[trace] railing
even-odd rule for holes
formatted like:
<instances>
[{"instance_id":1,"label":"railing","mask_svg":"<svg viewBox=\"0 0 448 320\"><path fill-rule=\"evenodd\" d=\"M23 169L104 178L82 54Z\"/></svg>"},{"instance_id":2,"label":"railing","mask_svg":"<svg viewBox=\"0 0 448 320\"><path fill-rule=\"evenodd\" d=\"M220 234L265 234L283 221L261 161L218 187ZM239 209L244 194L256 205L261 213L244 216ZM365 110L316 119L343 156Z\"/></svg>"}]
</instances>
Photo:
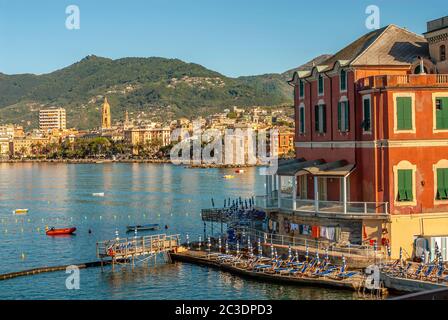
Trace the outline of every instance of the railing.
<instances>
[{"instance_id":1,"label":"railing","mask_svg":"<svg viewBox=\"0 0 448 320\"><path fill-rule=\"evenodd\" d=\"M444 87L448 86L448 74L428 74L424 75L414 74L409 75L388 75L374 76L363 78L359 80L357 85L359 90L364 90L376 88L395 87L439 87Z\"/></svg>"},{"instance_id":2,"label":"railing","mask_svg":"<svg viewBox=\"0 0 448 320\"><path fill-rule=\"evenodd\" d=\"M295 203L295 209L294 206L294 202L292 198L282 198L278 199L265 196L257 196L255 199L256 206L261 208L268 209L280 208L280 209L297 211L302 212L314 212L339 214L344 213L344 205L342 201L325 201L319 200L317 211L316 209L314 200L306 199L297 199ZM388 202L347 202L346 211L347 214L389 214Z\"/></svg>"},{"instance_id":3,"label":"railing","mask_svg":"<svg viewBox=\"0 0 448 320\"><path fill-rule=\"evenodd\" d=\"M105 241L101 241L97 243L97 258L108 257L128 257L134 255L141 255L151 253L155 253L173 250L180 245L180 235L172 235L168 236L164 234L155 235L139 237L125 238L121 238Z\"/></svg>"},{"instance_id":4,"label":"railing","mask_svg":"<svg viewBox=\"0 0 448 320\"><path fill-rule=\"evenodd\" d=\"M321 254L327 250L330 255L355 255L365 257L371 257L384 256L384 251L378 246L376 251L373 246L367 245L363 245L349 244L342 246L328 240L323 241L316 239L311 239L303 237L296 237L274 234L258 230L247 228L235 228L236 234L240 236L242 246L246 245L248 237L253 242L262 241L260 242L266 245L273 245L286 247L290 246L301 251L308 249L311 255L317 251Z\"/></svg>"}]
</instances>

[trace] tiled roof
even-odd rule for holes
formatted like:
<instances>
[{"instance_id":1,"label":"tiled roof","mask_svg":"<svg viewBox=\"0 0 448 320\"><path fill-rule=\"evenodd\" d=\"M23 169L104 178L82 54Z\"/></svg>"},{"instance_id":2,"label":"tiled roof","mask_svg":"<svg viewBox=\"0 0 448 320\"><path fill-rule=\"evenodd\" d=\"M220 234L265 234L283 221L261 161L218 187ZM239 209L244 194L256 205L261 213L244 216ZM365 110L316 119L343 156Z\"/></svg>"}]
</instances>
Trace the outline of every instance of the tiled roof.
<instances>
[{"instance_id":1,"label":"tiled roof","mask_svg":"<svg viewBox=\"0 0 448 320\"><path fill-rule=\"evenodd\" d=\"M429 59L429 50L427 41L424 37L394 25L388 25L388 26L368 33L359 38L326 60L316 67L317 72L328 71L332 69L337 61L343 66L348 65L354 66L367 65L371 65L375 66L380 65L394 66L409 65L413 63L419 55ZM307 73L301 72L298 77L306 77L311 75L312 68Z\"/></svg>"}]
</instances>

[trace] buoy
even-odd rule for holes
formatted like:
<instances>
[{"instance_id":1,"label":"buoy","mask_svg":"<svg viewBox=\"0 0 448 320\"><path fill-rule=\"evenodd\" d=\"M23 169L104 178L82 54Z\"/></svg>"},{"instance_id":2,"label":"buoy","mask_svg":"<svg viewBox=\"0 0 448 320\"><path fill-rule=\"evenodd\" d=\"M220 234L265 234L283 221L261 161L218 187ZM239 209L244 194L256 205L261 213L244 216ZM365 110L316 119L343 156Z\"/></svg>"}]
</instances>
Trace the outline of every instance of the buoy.
<instances>
[{"instance_id":1,"label":"buoy","mask_svg":"<svg viewBox=\"0 0 448 320\"><path fill-rule=\"evenodd\" d=\"M24 259L26 258L25 253L22 252L21 257L22 260L26 260Z\"/></svg>"}]
</instances>

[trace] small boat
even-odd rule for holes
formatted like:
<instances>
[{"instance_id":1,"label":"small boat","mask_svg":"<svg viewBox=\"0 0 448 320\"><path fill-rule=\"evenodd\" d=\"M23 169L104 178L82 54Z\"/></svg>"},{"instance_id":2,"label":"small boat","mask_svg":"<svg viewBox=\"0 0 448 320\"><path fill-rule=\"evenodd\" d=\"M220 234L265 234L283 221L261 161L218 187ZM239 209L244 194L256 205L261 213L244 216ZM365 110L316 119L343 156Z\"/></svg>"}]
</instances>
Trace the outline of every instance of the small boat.
<instances>
[{"instance_id":1,"label":"small boat","mask_svg":"<svg viewBox=\"0 0 448 320\"><path fill-rule=\"evenodd\" d=\"M234 173L241 174L245 172L244 169L238 169L234 171L236 172Z\"/></svg>"},{"instance_id":2,"label":"small boat","mask_svg":"<svg viewBox=\"0 0 448 320\"><path fill-rule=\"evenodd\" d=\"M145 225L141 225L129 226L125 227L127 228L127 232L131 232L136 230L139 231L150 231L159 230L160 228L159 224L147 224Z\"/></svg>"},{"instance_id":3,"label":"small boat","mask_svg":"<svg viewBox=\"0 0 448 320\"><path fill-rule=\"evenodd\" d=\"M17 209L12 212L16 215L26 215L28 213L28 209Z\"/></svg>"},{"instance_id":4,"label":"small boat","mask_svg":"<svg viewBox=\"0 0 448 320\"><path fill-rule=\"evenodd\" d=\"M70 235L74 233L77 229L74 227L70 228L59 228L61 229L51 228L46 230L46 235L50 236L63 235Z\"/></svg>"},{"instance_id":5,"label":"small boat","mask_svg":"<svg viewBox=\"0 0 448 320\"><path fill-rule=\"evenodd\" d=\"M236 177L232 175L224 175L223 178L226 179L233 179Z\"/></svg>"},{"instance_id":6,"label":"small boat","mask_svg":"<svg viewBox=\"0 0 448 320\"><path fill-rule=\"evenodd\" d=\"M99 197L104 197L105 193L104 195L104 192L100 192L102 193L92 193L92 196Z\"/></svg>"}]
</instances>

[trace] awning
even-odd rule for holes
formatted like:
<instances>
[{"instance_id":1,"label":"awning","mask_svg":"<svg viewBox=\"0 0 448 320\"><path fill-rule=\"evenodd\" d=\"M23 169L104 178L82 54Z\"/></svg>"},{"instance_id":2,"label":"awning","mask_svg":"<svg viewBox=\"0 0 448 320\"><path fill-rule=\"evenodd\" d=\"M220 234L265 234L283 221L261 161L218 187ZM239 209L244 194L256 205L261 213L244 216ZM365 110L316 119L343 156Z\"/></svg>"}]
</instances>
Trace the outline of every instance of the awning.
<instances>
[{"instance_id":1,"label":"awning","mask_svg":"<svg viewBox=\"0 0 448 320\"><path fill-rule=\"evenodd\" d=\"M314 176L332 176L341 177L348 176L354 169L356 165L348 163L346 160L341 160L333 162L320 164L312 166L304 167L302 170Z\"/></svg>"},{"instance_id":2,"label":"awning","mask_svg":"<svg viewBox=\"0 0 448 320\"><path fill-rule=\"evenodd\" d=\"M305 168L317 166L324 163L323 159L317 160L312 160L306 161L306 160L302 158L300 159L288 160L279 162L277 173L278 176L294 176Z\"/></svg>"}]
</instances>

